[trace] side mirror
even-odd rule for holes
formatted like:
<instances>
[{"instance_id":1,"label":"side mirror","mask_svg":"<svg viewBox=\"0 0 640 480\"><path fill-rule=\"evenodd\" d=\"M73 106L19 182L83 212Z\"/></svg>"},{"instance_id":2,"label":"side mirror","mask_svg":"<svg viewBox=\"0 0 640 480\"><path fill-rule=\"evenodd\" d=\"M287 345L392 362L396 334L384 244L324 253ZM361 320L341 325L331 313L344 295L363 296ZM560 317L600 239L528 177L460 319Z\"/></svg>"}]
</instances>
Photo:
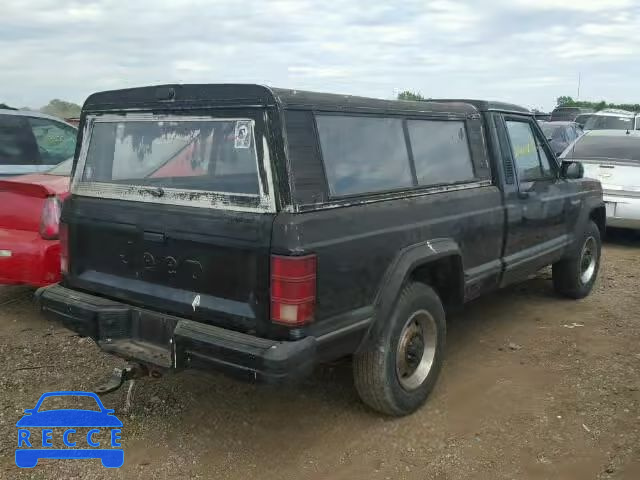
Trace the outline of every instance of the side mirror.
<instances>
[{"instance_id":1,"label":"side mirror","mask_svg":"<svg viewBox=\"0 0 640 480\"><path fill-rule=\"evenodd\" d=\"M561 171L563 178L572 179L580 179L584 177L584 167L581 162L569 161L563 161Z\"/></svg>"}]
</instances>

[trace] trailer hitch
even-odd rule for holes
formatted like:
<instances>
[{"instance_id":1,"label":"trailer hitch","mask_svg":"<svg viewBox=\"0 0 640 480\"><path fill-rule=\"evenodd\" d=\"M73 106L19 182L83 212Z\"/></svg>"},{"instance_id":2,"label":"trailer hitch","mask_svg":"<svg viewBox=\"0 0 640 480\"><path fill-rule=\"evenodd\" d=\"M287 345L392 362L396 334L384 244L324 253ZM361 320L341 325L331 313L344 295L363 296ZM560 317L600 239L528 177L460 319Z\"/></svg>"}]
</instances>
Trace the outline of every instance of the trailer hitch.
<instances>
[{"instance_id":1,"label":"trailer hitch","mask_svg":"<svg viewBox=\"0 0 640 480\"><path fill-rule=\"evenodd\" d=\"M151 372L143 365L135 363L131 363L123 368L115 368L110 378L104 383L97 386L93 389L94 392L100 395L112 392L120 388L126 381L147 376Z\"/></svg>"}]
</instances>

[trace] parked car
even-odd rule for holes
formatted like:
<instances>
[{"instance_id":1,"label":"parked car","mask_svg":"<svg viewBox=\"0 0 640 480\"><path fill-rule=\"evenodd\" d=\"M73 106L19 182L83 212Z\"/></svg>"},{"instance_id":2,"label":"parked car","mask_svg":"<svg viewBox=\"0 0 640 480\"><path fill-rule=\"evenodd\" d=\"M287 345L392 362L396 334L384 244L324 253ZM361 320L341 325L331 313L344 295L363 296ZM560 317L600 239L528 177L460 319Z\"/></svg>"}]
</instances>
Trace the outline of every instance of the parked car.
<instances>
[{"instance_id":1,"label":"parked car","mask_svg":"<svg viewBox=\"0 0 640 480\"><path fill-rule=\"evenodd\" d=\"M0 179L0 225L0 284L25 284L35 286L46 285L60 281L60 269L59 220L62 200L68 195L69 179L73 160L72 158L41 174L31 174Z\"/></svg>"},{"instance_id":2,"label":"parked car","mask_svg":"<svg viewBox=\"0 0 640 480\"><path fill-rule=\"evenodd\" d=\"M593 112L593 109L589 108L577 107L573 107L559 106L552 111L550 121L574 121L578 115L585 114Z\"/></svg>"},{"instance_id":3,"label":"parked car","mask_svg":"<svg viewBox=\"0 0 640 480\"><path fill-rule=\"evenodd\" d=\"M55 117L37 112L8 109L0 109L0 176L19 175L46 171L68 158L74 156L77 134L77 129Z\"/></svg>"},{"instance_id":4,"label":"parked car","mask_svg":"<svg viewBox=\"0 0 640 480\"><path fill-rule=\"evenodd\" d=\"M639 114L623 110L615 109L607 109L593 113L585 123L585 130L629 130L640 129L640 123L637 119Z\"/></svg>"},{"instance_id":5,"label":"parked car","mask_svg":"<svg viewBox=\"0 0 640 480\"><path fill-rule=\"evenodd\" d=\"M583 113L585 114L580 114L575 117L574 122L579 125L582 130L584 130L585 124L587 120L591 117L592 113Z\"/></svg>"},{"instance_id":6,"label":"parked car","mask_svg":"<svg viewBox=\"0 0 640 480\"><path fill-rule=\"evenodd\" d=\"M63 280L36 293L41 310L95 341L104 350L156 370L194 368L222 370L250 380L281 382L307 376L316 364L352 354L355 384L362 399L376 410L393 415L409 414L424 402L435 383L443 361L446 332L446 312L492 290L525 279L544 266L553 265L553 282L558 293L578 299L590 293L600 263L600 237L606 225L600 182L581 178L581 164L558 164L531 111L511 104L476 101L393 101L270 88L254 85L175 85L96 93L89 97L82 110L82 137L70 196L64 203L61 225ZM156 174L174 160L181 164L178 174ZM187 148L191 171L185 171L184 156Z\"/></svg>"},{"instance_id":7,"label":"parked car","mask_svg":"<svg viewBox=\"0 0 640 480\"><path fill-rule=\"evenodd\" d=\"M550 121L551 117L551 114L549 113L544 112L536 110L532 110L532 112L536 120L545 122Z\"/></svg>"},{"instance_id":8,"label":"parked car","mask_svg":"<svg viewBox=\"0 0 640 480\"><path fill-rule=\"evenodd\" d=\"M578 124L574 122L561 122L546 122L541 124L541 128L553 151L556 155L560 155L566 148L570 144L583 133L582 130Z\"/></svg>"},{"instance_id":9,"label":"parked car","mask_svg":"<svg viewBox=\"0 0 640 480\"><path fill-rule=\"evenodd\" d=\"M607 224L613 227L640 229L640 131L610 130L593 130L587 132L564 152L563 157L568 160L581 162L584 166L585 174L590 177L600 180L604 193L604 199L606 207Z\"/></svg>"}]
</instances>

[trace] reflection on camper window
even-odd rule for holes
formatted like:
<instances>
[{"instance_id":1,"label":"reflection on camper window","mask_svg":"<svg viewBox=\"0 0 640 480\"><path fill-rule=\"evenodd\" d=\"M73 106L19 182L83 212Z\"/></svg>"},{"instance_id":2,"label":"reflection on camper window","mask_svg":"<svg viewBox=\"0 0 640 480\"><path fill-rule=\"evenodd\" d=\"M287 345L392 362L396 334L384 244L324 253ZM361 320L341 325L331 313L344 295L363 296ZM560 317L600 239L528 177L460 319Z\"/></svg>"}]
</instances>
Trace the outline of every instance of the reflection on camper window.
<instances>
[{"instance_id":1,"label":"reflection on camper window","mask_svg":"<svg viewBox=\"0 0 640 480\"><path fill-rule=\"evenodd\" d=\"M316 120L329 188L332 195L346 195L389 190L413 185L408 154L401 119L395 118L361 117L330 115L318 115Z\"/></svg>"},{"instance_id":2,"label":"reflection on camper window","mask_svg":"<svg viewBox=\"0 0 640 480\"><path fill-rule=\"evenodd\" d=\"M419 185L433 185L467 181L474 178L474 173L464 122L460 121L410 120L407 123L416 171Z\"/></svg>"},{"instance_id":3,"label":"reflection on camper window","mask_svg":"<svg viewBox=\"0 0 640 480\"><path fill-rule=\"evenodd\" d=\"M82 176L83 181L137 185L149 185L185 189L254 194L259 193L259 180L257 166L257 156L253 131L255 123L250 119L230 120L142 121L98 122L93 126L86 162Z\"/></svg>"}]
</instances>

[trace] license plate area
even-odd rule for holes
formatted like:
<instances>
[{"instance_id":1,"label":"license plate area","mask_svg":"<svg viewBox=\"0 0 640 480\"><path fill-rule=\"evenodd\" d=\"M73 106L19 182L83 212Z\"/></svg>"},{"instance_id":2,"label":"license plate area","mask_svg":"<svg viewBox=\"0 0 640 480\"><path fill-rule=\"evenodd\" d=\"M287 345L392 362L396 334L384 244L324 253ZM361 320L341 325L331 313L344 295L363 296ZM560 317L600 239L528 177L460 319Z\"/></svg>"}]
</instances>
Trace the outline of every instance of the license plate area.
<instances>
[{"instance_id":1,"label":"license plate area","mask_svg":"<svg viewBox=\"0 0 640 480\"><path fill-rule=\"evenodd\" d=\"M142 310L132 309L130 316L131 328L130 330L132 339L169 347L177 323L177 319L157 313Z\"/></svg>"},{"instance_id":2,"label":"license plate area","mask_svg":"<svg viewBox=\"0 0 640 480\"><path fill-rule=\"evenodd\" d=\"M173 367L173 335L178 319L173 317L154 312L133 308L126 315L122 315L118 318L112 317L101 323L99 345L106 351L128 359L137 360L168 368Z\"/></svg>"}]
</instances>

